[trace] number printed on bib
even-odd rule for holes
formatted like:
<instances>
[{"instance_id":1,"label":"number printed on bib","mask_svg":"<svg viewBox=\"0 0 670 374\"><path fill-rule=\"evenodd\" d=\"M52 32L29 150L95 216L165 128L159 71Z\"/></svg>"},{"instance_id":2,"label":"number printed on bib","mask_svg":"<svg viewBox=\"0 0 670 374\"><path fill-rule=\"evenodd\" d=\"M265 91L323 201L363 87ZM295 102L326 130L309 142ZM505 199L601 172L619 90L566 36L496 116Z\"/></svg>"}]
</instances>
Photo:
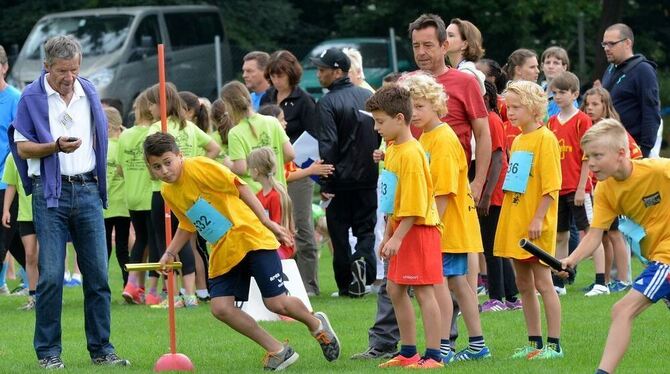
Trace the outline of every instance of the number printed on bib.
<instances>
[{"instance_id":1,"label":"number printed on bib","mask_svg":"<svg viewBox=\"0 0 670 374\"><path fill-rule=\"evenodd\" d=\"M395 196L397 187L398 179L397 175L392 172L387 170L383 170L380 176L380 185L379 208L382 213L388 214L392 214L394 211Z\"/></svg>"},{"instance_id":2,"label":"number printed on bib","mask_svg":"<svg viewBox=\"0 0 670 374\"><path fill-rule=\"evenodd\" d=\"M186 211L186 215L203 238L212 244L217 242L229 231L232 226L231 221L222 214L208 202L201 198L200 197L190 209Z\"/></svg>"},{"instance_id":3,"label":"number printed on bib","mask_svg":"<svg viewBox=\"0 0 670 374\"><path fill-rule=\"evenodd\" d=\"M533 159L533 153L525 151L514 151L511 156L507 172L502 189L506 191L521 193L525 193L527 186Z\"/></svg>"}]
</instances>

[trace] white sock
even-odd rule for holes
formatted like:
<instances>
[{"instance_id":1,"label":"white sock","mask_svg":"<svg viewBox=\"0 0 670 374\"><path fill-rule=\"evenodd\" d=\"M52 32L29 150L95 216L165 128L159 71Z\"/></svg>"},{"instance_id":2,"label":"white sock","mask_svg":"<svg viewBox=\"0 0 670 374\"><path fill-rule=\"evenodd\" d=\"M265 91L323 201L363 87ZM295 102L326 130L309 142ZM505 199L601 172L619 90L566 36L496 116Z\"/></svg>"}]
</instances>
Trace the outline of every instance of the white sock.
<instances>
[{"instance_id":1,"label":"white sock","mask_svg":"<svg viewBox=\"0 0 670 374\"><path fill-rule=\"evenodd\" d=\"M71 279L80 281L80 283L82 279L82 275L78 273L74 273L73 275L72 273Z\"/></svg>"},{"instance_id":2,"label":"white sock","mask_svg":"<svg viewBox=\"0 0 670 374\"><path fill-rule=\"evenodd\" d=\"M205 298L209 297L209 294L207 289L197 289L196 291L196 295L200 298Z\"/></svg>"}]
</instances>

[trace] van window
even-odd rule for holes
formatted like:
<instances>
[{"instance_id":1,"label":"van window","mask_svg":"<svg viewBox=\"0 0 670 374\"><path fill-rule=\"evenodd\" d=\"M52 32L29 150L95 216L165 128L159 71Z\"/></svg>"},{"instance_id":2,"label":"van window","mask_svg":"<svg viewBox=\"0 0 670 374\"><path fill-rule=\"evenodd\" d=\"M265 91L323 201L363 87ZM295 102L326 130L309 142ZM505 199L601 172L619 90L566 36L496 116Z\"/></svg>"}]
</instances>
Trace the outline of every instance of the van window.
<instances>
[{"instance_id":1,"label":"van window","mask_svg":"<svg viewBox=\"0 0 670 374\"><path fill-rule=\"evenodd\" d=\"M158 21L157 15L151 15L146 17L142 20L135 33L134 38L134 47L142 47L142 38L146 37L150 38L152 47L162 42ZM156 48L152 48L146 52L151 55L156 54L157 52Z\"/></svg>"},{"instance_id":2,"label":"van window","mask_svg":"<svg viewBox=\"0 0 670 374\"><path fill-rule=\"evenodd\" d=\"M204 12L196 12L192 13L165 13L164 15L170 37L172 50L176 50L189 47L208 44L213 44L215 36L218 35L223 39L223 29L220 18L218 13Z\"/></svg>"},{"instance_id":3,"label":"van window","mask_svg":"<svg viewBox=\"0 0 670 374\"><path fill-rule=\"evenodd\" d=\"M72 34L81 44L84 57L103 55L113 52L121 48L128 35L134 16L130 15L101 15L99 16L78 16L46 19L38 23L35 29L25 44L24 51L26 59L38 60L42 58L42 48L45 41L52 36Z\"/></svg>"}]
</instances>

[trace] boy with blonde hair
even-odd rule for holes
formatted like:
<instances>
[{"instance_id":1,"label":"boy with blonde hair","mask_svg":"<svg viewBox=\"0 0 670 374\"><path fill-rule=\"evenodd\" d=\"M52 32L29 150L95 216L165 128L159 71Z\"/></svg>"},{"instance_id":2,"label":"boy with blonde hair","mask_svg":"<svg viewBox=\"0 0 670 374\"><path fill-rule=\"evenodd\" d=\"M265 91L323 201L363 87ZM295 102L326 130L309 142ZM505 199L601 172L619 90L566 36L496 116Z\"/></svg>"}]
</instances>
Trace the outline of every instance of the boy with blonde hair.
<instances>
[{"instance_id":1,"label":"boy with blonde hair","mask_svg":"<svg viewBox=\"0 0 670 374\"><path fill-rule=\"evenodd\" d=\"M425 151L430 167L437 210L444 227L441 235L442 269L444 282L436 288L436 297L440 306L442 319L442 337L440 347L444 362L448 363L452 360L460 361L487 358L491 356L483 337L479 315L477 295L468 283L466 276L468 272L468 253L483 253L483 248L476 208L470 189L468 178L468 163L463 149L458 138L450 126L440 119L446 112L446 96L442 86L427 74L417 73L402 79L399 84L408 89L413 103L412 125L423 130L419 141ZM468 347L455 355L450 346L449 337L453 310L449 289L456 297L470 336Z\"/></svg>"},{"instance_id":2,"label":"boy with blonde hair","mask_svg":"<svg viewBox=\"0 0 670 374\"><path fill-rule=\"evenodd\" d=\"M589 231L577 248L569 257L561 261L564 268L576 266L580 261L590 255L600 245L603 234L618 215L625 215L630 224L619 227L631 246L632 251L648 260L649 264L633 283L632 288L612 309L612 322L599 368L596 372L602 374L613 373L629 346L633 320L650 306L662 299L667 303L670 296L670 231L666 223L670 220L670 159L652 159L630 160L626 130L618 120L604 118L582 136L581 144L588 159L588 166L599 182L595 189L593 222Z\"/></svg>"},{"instance_id":3,"label":"boy with blonde hair","mask_svg":"<svg viewBox=\"0 0 670 374\"><path fill-rule=\"evenodd\" d=\"M400 331L401 348L398 355L378 367L405 367L425 369L443 367L440 349L440 333L441 329L440 310L436 299L434 285L442 284L440 244L440 222L433 196L433 187L427 157L419 142L413 138L409 125L412 117L412 103L409 91L396 85L384 86L367 101L365 109L373 113L375 128L389 145L385 158L385 169L381 174L379 208L389 216L387 226L379 251L381 256L389 261L387 290L392 302ZM423 357L418 356L416 344L416 326L414 310L407 291L412 285L422 313L426 340L426 351Z\"/></svg>"}]
</instances>

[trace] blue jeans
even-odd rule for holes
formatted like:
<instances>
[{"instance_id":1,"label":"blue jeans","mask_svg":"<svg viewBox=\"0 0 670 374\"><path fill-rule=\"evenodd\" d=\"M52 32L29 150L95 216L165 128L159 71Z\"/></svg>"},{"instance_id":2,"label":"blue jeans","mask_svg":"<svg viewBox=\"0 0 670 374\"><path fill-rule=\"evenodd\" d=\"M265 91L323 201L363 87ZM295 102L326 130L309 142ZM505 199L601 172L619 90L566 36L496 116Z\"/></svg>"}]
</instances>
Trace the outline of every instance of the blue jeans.
<instances>
[{"instance_id":1,"label":"blue jeans","mask_svg":"<svg viewBox=\"0 0 670 374\"><path fill-rule=\"evenodd\" d=\"M102 204L95 180L71 183L63 181L61 195L58 208L47 208L42 181L37 177L33 181L33 210L36 233L40 247L38 260L39 278L36 290L36 316L34 346L38 359L50 356L60 356L62 350L61 339L61 319L64 265L68 233L71 234L83 280L85 330L88 350L92 358L115 352L110 340L110 314L111 294L108 282L108 265Z\"/></svg>"}]
</instances>

